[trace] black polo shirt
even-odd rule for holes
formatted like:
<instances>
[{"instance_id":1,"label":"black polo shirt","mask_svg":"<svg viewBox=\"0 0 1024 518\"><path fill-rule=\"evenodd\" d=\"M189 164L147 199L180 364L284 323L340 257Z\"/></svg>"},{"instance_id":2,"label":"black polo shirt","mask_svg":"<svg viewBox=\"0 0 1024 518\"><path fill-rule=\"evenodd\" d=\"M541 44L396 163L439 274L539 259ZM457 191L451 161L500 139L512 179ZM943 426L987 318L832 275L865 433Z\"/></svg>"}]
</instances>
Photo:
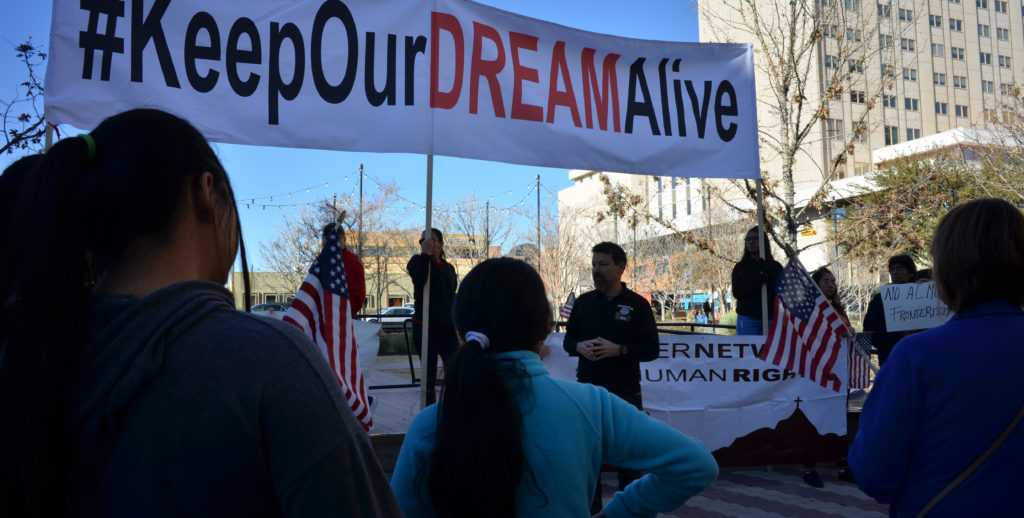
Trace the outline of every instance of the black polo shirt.
<instances>
[{"instance_id":1,"label":"black polo shirt","mask_svg":"<svg viewBox=\"0 0 1024 518\"><path fill-rule=\"evenodd\" d=\"M577 376L579 381L601 386L617 395L626 396L640 393L640 376L639 363L656 359L660 353L656 326L652 310L647 300L623 286L623 290L610 300L601 292L596 290L588 292L577 298L568 321L563 346L569 355L579 357ZM603 359L594 362L580 356L576 350L577 343L599 337L627 347L627 355Z\"/></svg>"}]
</instances>

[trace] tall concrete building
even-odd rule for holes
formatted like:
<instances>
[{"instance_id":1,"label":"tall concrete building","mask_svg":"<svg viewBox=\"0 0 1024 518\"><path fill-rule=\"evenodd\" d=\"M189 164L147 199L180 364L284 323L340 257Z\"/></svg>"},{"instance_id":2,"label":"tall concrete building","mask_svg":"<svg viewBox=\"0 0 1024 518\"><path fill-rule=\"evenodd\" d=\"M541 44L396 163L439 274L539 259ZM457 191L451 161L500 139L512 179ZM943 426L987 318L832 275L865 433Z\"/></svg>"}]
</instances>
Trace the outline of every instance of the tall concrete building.
<instances>
[{"instance_id":1,"label":"tall concrete building","mask_svg":"<svg viewBox=\"0 0 1024 518\"><path fill-rule=\"evenodd\" d=\"M800 57L807 64L807 109L815 109L820 99L832 97L826 104L827 115L812 129L793 168L797 189L821 182L823 174L844 149L850 152L832 180L867 174L879 160L873 159L874 150L957 128L982 126L1013 114L1000 111L1001 96L1011 95L1016 83L1024 80L1024 5L1002 0L917 0L911 1L823 0L793 0L802 9L818 10L815 17L804 14L807 25L797 25L797 31L816 32L820 37L803 39L814 47ZM759 124L762 134L770 137L779 125L778 98L771 86L772 54L751 30L750 10L743 19L736 0L699 3L701 42L754 42ZM766 19L788 13L789 2L778 0L757 0L757 11ZM762 169L771 175L780 170L780 165L762 145ZM855 136L857 121L864 121L862 136Z\"/></svg>"}]
</instances>

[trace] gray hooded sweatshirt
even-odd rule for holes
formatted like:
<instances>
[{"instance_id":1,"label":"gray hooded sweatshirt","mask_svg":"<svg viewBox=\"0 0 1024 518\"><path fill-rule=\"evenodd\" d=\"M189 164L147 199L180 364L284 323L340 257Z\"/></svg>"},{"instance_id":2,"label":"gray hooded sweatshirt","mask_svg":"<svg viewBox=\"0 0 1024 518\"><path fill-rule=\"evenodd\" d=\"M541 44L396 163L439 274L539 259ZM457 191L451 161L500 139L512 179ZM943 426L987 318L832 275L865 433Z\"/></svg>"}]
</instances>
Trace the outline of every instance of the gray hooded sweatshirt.
<instances>
[{"instance_id":1,"label":"gray hooded sweatshirt","mask_svg":"<svg viewBox=\"0 0 1024 518\"><path fill-rule=\"evenodd\" d=\"M138 301L129 297L100 297L95 299L90 326L90 343L79 353L67 398L66 426L73 439L72 498L74 516L176 517L187 516L402 516L368 439L355 420L333 374L313 343L295 328L278 321L251 316L235 310L231 294L214 282L190 281L169 286Z\"/></svg>"}]
</instances>

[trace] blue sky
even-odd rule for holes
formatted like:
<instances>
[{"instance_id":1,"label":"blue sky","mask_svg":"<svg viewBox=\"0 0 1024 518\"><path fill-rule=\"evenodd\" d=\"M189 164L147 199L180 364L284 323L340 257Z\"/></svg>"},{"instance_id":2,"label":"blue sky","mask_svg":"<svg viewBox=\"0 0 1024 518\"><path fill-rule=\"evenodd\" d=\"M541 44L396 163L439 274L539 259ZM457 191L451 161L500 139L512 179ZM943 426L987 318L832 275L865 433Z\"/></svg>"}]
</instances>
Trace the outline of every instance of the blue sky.
<instances>
[{"instance_id":1,"label":"blue sky","mask_svg":"<svg viewBox=\"0 0 1024 518\"><path fill-rule=\"evenodd\" d=\"M314 185L322 186L295 195L287 203L311 202L356 187L358 165L362 163L367 174L383 181L394 180L402 187L400 195L421 204L426 200L426 157L418 155L306 150L219 144L216 148L231 178L239 201L301 190ZM673 41L698 41L696 10L690 0L483 0L484 4L520 14L590 31L634 38ZM543 187L553 193L570 185L566 169L542 168L446 157L434 157L434 204L450 203L474 192L479 200L494 195L494 206L509 207L521 201L536 174L540 174ZM44 0L8 3L0 20L0 39L5 47L0 52L0 99L11 99L19 82L24 80L23 70L14 57L13 46L32 36L34 43L48 45L51 4ZM289 209L248 208L240 202L240 213L250 262L260 269L259 244L271 240ZM518 224L524 229L536 223L522 217ZM5 167L16 157L2 156L0 167ZM364 193L374 189L374 181L365 181ZM545 192L541 203L555 203ZM413 223L422 226L422 218Z\"/></svg>"}]
</instances>

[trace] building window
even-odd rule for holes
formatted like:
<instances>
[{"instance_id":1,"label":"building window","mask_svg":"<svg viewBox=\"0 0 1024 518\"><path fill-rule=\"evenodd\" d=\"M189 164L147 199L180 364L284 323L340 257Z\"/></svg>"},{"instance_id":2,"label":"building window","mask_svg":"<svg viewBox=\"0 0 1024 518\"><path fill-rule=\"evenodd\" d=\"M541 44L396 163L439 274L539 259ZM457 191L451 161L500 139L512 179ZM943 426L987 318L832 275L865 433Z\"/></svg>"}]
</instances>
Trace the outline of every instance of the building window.
<instances>
[{"instance_id":1,"label":"building window","mask_svg":"<svg viewBox=\"0 0 1024 518\"><path fill-rule=\"evenodd\" d=\"M891 6L889 5L876 4L877 6L877 12L878 16L885 18L891 18Z\"/></svg>"},{"instance_id":2,"label":"building window","mask_svg":"<svg viewBox=\"0 0 1024 518\"><path fill-rule=\"evenodd\" d=\"M988 25L982 24L978 24L978 35L981 36L989 37L990 35L990 26Z\"/></svg>"},{"instance_id":3,"label":"building window","mask_svg":"<svg viewBox=\"0 0 1024 518\"><path fill-rule=\"evenodd\" d=\"M1012 83L1001 83L1000 86L1000 90L1002 95L1008 95L1012 93L1013 85Z\"/></svg>"},{"instance_id":4,"label":"building window","mask_svg":"<svg viewBox=\"0 0 1024 518\"><path fill-rule=\"evenodd\" d=\"M967 76L959 76L953 75L953 88L966 89L967 87Z\"/></svg>"},{"instance_id":5,"label":"building window","mask_svg":"<svg viewBox=\"0 0 1024 518\"><path fill-rule=\"evenodd\" d=\"M997 122L996 110L992 109L984 109L983 112L984 120L988 122Z\"/></svg>"},{"instance_id":6,"label":"building window","mask_svg":"<svg viewBox=\"0 0 1024 518\"><path fill-rule=\"evenodd\" d=\"M849 59L848 62L848 66L849 72L853 73L854 72L863 73L863 61L858 59Z\"/></svg>"},{"instance_id":7,"label":"building window","mask_svg":"<svg viewBox=\"0 0 1024 518\"><path fill-rule=\"evenodd\" d=\"M946 84L946 75L943 73L933 73L933 84L943 86Z\"/></svg>"},{"instance_id":8,"label":"building window","mask_svg":"<svg viewBox=\"0 0 1024 518\"><path fill-rule=\"evenodd\" d=\"M839 69L839 58L835 56L829 55L824 55L824 65L826 69Z\"/></svg>"},{"instance_id":9,"label":"building window","mask_svg":"<svg viewBox=\"0 0 1024 518\"><path fill-rule=\"evenodd\" d=\"M929 15L929 23L930 27L938 28L942 28L942 15Z\"/></svg>"},{"instance_id":10,"label":"building window","mask_svg":"<svg viewBox=\"0 0 1024 518\"><path fill-rule=\"evenodd\" d=\"M835 25L823 24L822 29L822 35L825 39L830 37L834 38L839 34L837 33L838 27Z\"/></svg>"},{"instance_id":11,"label":"building window","mask_svg":"<svg viewBox=\"0 0 1024 518\"><path fill-rule=\"evenodd\" d=\"M957 47L951 47L951 51L950 54L952 59L957 60L964 60L964 49Z\"/></svg>"},{"instance_id":12,"label":"building window","mask_svg":"<svg viewBox=\"0 0 1024 518\"><path fill-rule=\"evenodd\" d=\"M903 68L903 72L902 74L904 80L913 81L917 81L917 69L907 68Z\"/></svg>"},{"instance_id":13,"label":"building window","mask_svg":"<svg viewBox=\"0 0 1024 518\"><path fill-rule=\"evenodd\" d=\"M949 21L949 28L954 32L962 32L962 20L950 18ZM958 3L960 2L955 2Z\"/></svg>"},{"instance_id":14,"label":"building window","mask_svg":"<svg viewBox=\"0 0 1024 518\"><path fill-rule=\"evenodd\" d=\"M1000 0L996 0L992 3L994 3L994 11L1005 14L1007 13L1008 2Z\"/></svg>"},{"instance_id":15,"label":"building window","mask_svg":"<svg viewBox=\"0 0 1024 518\"><path fill-rule=\"evenodd\" d=\"M871 172L871 164L862 162L855 162L854 167L854 174L857 176L862 176Z\"/></svg>"},{"instance_id":16,"label":"building window","mask_svg":"<svg viewBox=\"0 0 1024 518\"><path fill-rule=\"evenodd\" d=\"M671 180L671 200L672 218L676 220L677 214L677 193L676 188L677 182L677 178L673 177Z\"/></svg>"},{"instance_id":17,"label":"building window","mask_svg":"<svg viewBox=\"0 0 1024 518\"><path fill-rule=\"evenodd\" d=\"M958 4L962 3L961 2L960 0L949 0L949 3Z\"/></svg>"},{"instance_id":18,"label":"building window","mask_svg":"<svg viewBox=\"0 0 1024 518\"><path fill-rule=\"evenodd\" d=\"M946 115L948 114L948 104L944 102L935 102L935 114Z\"/></svg>"},{"instance_id":19,"label":"building window","mask_svg":"<svg viewBox=\"0 0 1024 518\"><path fill-rule=\"evenodd\" d=\"M860 3L859 0L844 0L844 6L846 10L851 11L858 11L860 7Z\"/></svg>"},{"instance_id":20,"label":"building window","mask_svg":"<svg viewBox=\"0 0 1024 518\"><path fill-rule=\"evenodd\" d=\"M867 141L868 133L866 124L862 121L863 122L856 122L852 123L851 128L854 141L855 140L862 143L866 143Z\"/></svg>"},{"instance_id":21,"label":"building window","mask_svg":"<svg viewBox=\"0 0 1024 518\"><path fill-rule=\"evenodd\" d=\"M826 138L830 140L844 140L842 120L838 119L825 119L826 127Z\"/></svg>"},{"instance_id":22,"label":"building window","mask_svg":"<svg viewBox=\"0 0 1024 518\"><path fill-rule=\"evenodd\" d=\"M862 42L862 34L861 30L857 29L847 28L847 40L851 40L855 42Z\"/></svg>"},{"instance_id":23,"label":"building window","mask_svg":"<svg viewBox=\"0 0 1024 518\"><path fill-rule=\"evenodd\" d=\"M998 40L1009 41L1009 35L1010 33L1009 29L997 27L996 32L997 38Z\"/></svg>"},{"instance_id":24,"label":"building window","mask_svg":"<svg viewBox=\"0 0 1024 518\"><path fill-rule=\"evenodd\" d=\"M865 103L865 93L862 91L850 90L850 100L852 103L863 104Z\"/></svg>"},{"instance_id":25,"label":"building window","mask_svg":"<svg viewBox=\"0 0 1024 518\"><path fill-rule=\"evenodd\" d=\"M885 145L893 145L898 143L899 141L898 127L894 126L885 126Z\"/></svg>"},{"instance_id":26,"label":"building window","mask_svg":"<svg viewBox=\"0 0 1024 518\"><path fill-rule=\"evenodd\" d=\"M933 43L931 46L931 52L933 57L944 57L944 44L937 44Z\"/></svg>"},{"instance_id":27,"label":"building window","mask_svg":"<svg viewBox=\"0 0 1024 518\"><path fill-rule=\"evenodd\" d=\"M899 8L898 11L898 17L900 21L913 21L913 14L911 9L907 9Z\"/></svg>"},{"instance_id":28,"label":"building window","mask_svg":"<svg viewBox=\"0 0 1024 518\"><path fill-rule=\"evenodd\" d=\"M980 63L983 65L991 65L992 60L991 59L991 53L981 52L980 53Z\"/></svg>"},{"instance_id":29,"label":"building window","mask_svg":"<svg viewBox=\"0 0 1024 518\"><path fill-rule=\"evenodd\" d=\"M883 94L882 97L883 102L883 106L887 108L896 108L897 106L896 100L896 96L894 96Z\"/></svg>"},{"instance_id":30,"label":"building window","mask_svg":"<svg viewBox=\"0 0 1024 518\"><path fill-rule=\"evenodd\" d=\"M918 99L914 98L905 98L905 109L909 111L918 111L919 107L919 103Z\"/></svg>"},{"instance_id":31,"label":"building window","mask_svg":"<svg viewBox=\"0 0 1024 518\"><path fill-rule=\"evenodd\" d=\"M981 86L982 92L993 93L994 82L990 80L981 80ZM1002 87L1004 85L1001 85L1001 89Z\"/></svg>"},{"instance_id":32,"label":"building window","mask_svg":"<svg viewBox=\"0 0 1024 518\"><path fill-rule=\"evenodd\" d=\"M905 38L901 38L901 49L905 51L916 51L916 45L914 39Z\"/></svg>"},{"instance_id":33,"label":"building window","mask_svg":"<svg viewBox=\"0 0 1024 518\"><path fill-rule=\"evenodd\" d=\"M658 218L663 220L663 200L662 196L663 186L663 179L660 177L656 177L656 181L658 196Z\"/></svg>"},{"instance_id":34,"label":"building window","mask_svg":"<svg viewBox=\"0 0 1024 518\"><path fill-rule=\"evenodd\" d=\"M921 136L921 130L914 128L906 128L906 140L908 141L920 138Z\"/></svg>"},{"instance_id":35,"label":"building window","mask_svg":"<svg viewBox=\"0 0 1024 518\"><path fill-rule=\"evenodd\" d=\"M893 45L893 39L891 35L879 34L879 46L882 48L891 48Z\"/></svg>"},{"instance_id":36,"label":"building window","mask_svg":"<svg viewBox=\"0 0 1024 518\"><path fill-rule=\"evenodd\" d=\"M957 117L968 118L968 106L964 105L955 105L955 116Z\"/></svg>"},{"instance_id":37,"label":"building window","mask_svg":"<svg viewBox=\"0 0 1024 518\"><path fill-rule=\"evenodd\" d=\"M690 178L685 178L686 192L686 207L687 215L692 215L691 194L691 182Z\"/></svg>"},{"instance_id":38,"label":"building window","mask_svg":"<svg viewBox=\"0 0 1024 518\"><path fill-rule=\"evenodd\" d=\"M977 8L982 9L987 9L988 7L988 0L976 0L976 4Z\"/></svg>"},{"instance_id":39,"label":"building window","mask_svg":"<svg viewBox=\"0 0 1024 518\"><path fill-rule=\"evenodd\" d=\"M999 67L1008 69L1011 68L1011 57L1007 56L999 55L998 60Z\"/></svg>"}]
</instances>

